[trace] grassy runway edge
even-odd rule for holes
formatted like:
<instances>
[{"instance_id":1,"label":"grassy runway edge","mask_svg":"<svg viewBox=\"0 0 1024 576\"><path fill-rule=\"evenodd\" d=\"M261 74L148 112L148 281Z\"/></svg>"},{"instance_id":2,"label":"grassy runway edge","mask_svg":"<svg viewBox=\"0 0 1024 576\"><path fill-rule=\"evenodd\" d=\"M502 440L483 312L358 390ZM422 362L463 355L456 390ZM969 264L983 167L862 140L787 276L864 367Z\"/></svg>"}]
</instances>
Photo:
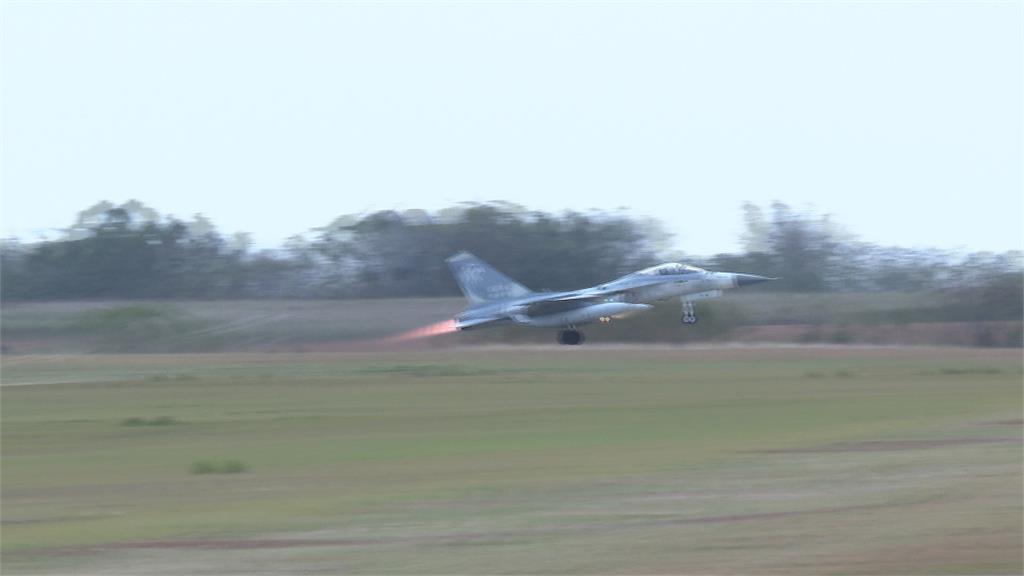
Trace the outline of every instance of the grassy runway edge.
<instances>
[{"instance_id":1,"label":"grassy runway edge","mask_svg":"<svg viewBox=\"0 0 1024 576\"><path fill-rule=\"evenodd\" d=\"M3 400L3 547L5 572L223 573L344 571L370 573L709 573L1017 573L1021 572L1021 358L1017 350L821 348L748 349L600 348L574 350L512 347L370 354L246 354L5 357ZM215 473L195 473L196 462L213 462ZM217 473L228 461L244 465L233 473Z\"/></svg>"}]
</instances>

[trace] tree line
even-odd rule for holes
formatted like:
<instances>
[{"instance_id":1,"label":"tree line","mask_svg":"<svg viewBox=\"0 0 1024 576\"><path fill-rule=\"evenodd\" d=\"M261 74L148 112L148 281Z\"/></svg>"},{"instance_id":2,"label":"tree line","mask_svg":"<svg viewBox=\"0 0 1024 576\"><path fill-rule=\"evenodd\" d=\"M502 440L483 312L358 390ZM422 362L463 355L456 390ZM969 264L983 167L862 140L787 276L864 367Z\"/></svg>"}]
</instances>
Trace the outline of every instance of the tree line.
<instances>
[{"instance_id":1,"label":"tree line","mask_svg":"<svg viewBox=\"0 0 1024 576\"><path fill-rule=\"evenodd\" d=\"M941 291L952 295L979 294L1020 316L1022 285L1022 252L955 254L939 251L880 246L862 241L835 225L829 217L797 211L780 202L767 207L744 205L743 251L696 259L669 252L669 235L659 222L622 213L539 212L504 203L467 204L435 212L419 210L383 211L357 216L343 216L276 249L254 250L247 234L223 235L202 215L189 220L161 216L137 200L117 206L104 201L85 210L60 239L29 244L11 238L0 245L0 295L5 301L81 299L361 298L446 296L459 294L443 260L459 250L469 250L535 290L576 288L597 283L665 260L681 260L713 269L755 273L782 278L763 289L799 292L846 291Z\"/></svg>"}]
</instances>

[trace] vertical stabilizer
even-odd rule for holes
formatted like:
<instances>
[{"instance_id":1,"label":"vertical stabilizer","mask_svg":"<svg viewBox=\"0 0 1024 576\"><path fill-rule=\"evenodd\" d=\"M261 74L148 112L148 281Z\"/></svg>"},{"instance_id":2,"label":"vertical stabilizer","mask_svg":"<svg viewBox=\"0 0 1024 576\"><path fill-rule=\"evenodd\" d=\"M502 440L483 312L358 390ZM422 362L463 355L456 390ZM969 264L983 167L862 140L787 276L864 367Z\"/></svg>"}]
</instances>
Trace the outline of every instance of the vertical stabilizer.
<instances>
[{"instance_id":1,"label":"vertical stabilizer","mask_svg":"<svg viewBox=\"0 0 1024 576\"><path fill-rule=\"evenodd\" d=\"M482 260L467 252L460 252L446 260L462 292L473 305L525 296L531 293L529 289L496 270Z\"/></svg>"}]
</instances>

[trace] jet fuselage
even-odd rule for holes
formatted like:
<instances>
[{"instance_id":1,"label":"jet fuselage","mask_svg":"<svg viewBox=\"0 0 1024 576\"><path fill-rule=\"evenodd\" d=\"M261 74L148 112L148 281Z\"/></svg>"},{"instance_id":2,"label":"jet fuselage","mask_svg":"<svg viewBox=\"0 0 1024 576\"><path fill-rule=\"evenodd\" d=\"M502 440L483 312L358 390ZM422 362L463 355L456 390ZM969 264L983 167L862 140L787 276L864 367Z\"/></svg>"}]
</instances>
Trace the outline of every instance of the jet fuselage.
<instances>
[{"instance_id":1,"label":"jet fuselage","mask_svg":"<svg viewBox=\"0 0 1024 576\"><path fill-rule=\"evenodd\" d=\"M565 343L580 343L583 336L576 331L577 326L595 322L607 322L614 318L622 318L651 308L651 303L677 297L683 302L683 323L696 323L693 301L720 296L722 291L771 279L761 276L724 272L714 272L677 263L668 263L638 271L599 285L574 291L554 292L533 292L502 274L474 256L463 251L448 260L460 287L471 303L470 307L456 317L456 328L463 330L513 323L529 326L563 328L559 341L568 332L575 332L578 341Z\"/></svg>"}]
</instances>

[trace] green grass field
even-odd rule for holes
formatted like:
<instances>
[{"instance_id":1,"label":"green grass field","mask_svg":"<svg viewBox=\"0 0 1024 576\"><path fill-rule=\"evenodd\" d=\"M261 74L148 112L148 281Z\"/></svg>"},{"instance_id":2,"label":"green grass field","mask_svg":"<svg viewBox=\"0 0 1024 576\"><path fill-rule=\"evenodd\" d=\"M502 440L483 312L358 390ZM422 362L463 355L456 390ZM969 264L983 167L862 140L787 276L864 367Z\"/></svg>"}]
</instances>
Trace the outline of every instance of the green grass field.
<instances>
[{"instance_id":1,"label":"green grass field","mask_svg":"<svg viewBox=\"0 0 1024 576\"><path fill-rule=\"evenodd\" d=\"M1022 572L1022 368L1020 350L820 348L693 349L621 347L561 348L550 346L333 354L234 354L5 357L3 364L2 421L3 573L146 574L482 573L1015 574Z\"/></svg>"}]
</instances>

